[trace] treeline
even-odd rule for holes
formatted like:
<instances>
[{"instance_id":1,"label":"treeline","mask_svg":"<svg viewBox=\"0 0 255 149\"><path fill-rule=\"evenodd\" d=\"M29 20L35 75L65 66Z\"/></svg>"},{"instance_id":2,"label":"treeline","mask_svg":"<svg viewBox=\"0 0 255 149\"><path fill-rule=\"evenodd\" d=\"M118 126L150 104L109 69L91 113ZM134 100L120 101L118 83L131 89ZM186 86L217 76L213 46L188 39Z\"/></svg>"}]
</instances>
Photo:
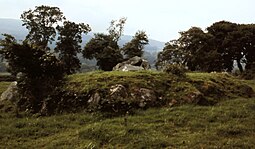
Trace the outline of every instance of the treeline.
<instances>
[{"instance_id":1,"label":"treeline","mask_svg":"<svg viewBox=\"0 0 255 149\"><path fill-rule=\"evenodd\" d=\"M158 59L156 64L158 68L161 68L168 64L177 64L185 66L192 71L203 71L207 72L218 71L224 71L231 72L234 66L234 62L236 63L238 68L241 73L245 70L248 71L255 68L255 24L238 24L225 21L221 21L215 23L210 26L204 31L198 27L193 27L186 31L180 33L180 38L171 41L167 43L162 52L158 53Z\"/></svg>"}]
</instances>

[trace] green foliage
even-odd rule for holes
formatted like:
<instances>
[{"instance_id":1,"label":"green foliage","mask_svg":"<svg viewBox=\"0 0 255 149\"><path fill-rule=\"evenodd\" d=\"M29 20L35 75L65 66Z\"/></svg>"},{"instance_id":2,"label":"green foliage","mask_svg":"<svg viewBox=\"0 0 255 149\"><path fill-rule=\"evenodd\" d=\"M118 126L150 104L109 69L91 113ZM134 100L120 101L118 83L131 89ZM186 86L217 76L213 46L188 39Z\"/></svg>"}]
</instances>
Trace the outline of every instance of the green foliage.
<instances>
[{"instance_id":1,"label":"green foliage","mask_svg":"<svg viewBox=\"0 0 255 149\"><path fill-rule=\"evenodd\" d=\"M10 84L10 82L8 81L2 81L1 79L0 84L0 94L1 94L7 89ZM1 77L2 77L2 76L1 75Z\"/></svg>"},{"instance_id":2,"label":"green foliage","mask_svg":"<svg viewBox=\"0 0 255 149\"><path fill-rule=\"evenodd\" d=\"M123 18L125 17L121 18L118 20L112 20L110 24L110 27L107 29L109 33L109 35L112 39L114 42L118 42L123 33L124 29L125 21L126 23L127 18Z\"/></svg>"},{"instance_id":3,"label":"green foliage","mask_svg":"<svg viewBox=\"0 0 255 149\"><path fill-rule=\"evenodd\" d=\"M165 72L169 74L170 73L176 75L180 77L184 77L186 74L185 75L186 71L186 70L184 66L179 64L169 64L165 66L163 70Z\"/></svg>"},{"instance_id":4,"label":"green foliage","mask_svg":"<svg viewBox=\"0 0 255 149\"><path fill-rule=\"evenodd\" d=\"M215 23L207 28L207 32L205 32L201 29L197 27L193 27L186 31L180 33L181 37L179 39L168 42L163 50L163 51L159 53L158 58L157 65L159 68L166 64L171 63L181 63L187 66L189 70L196 71L203 71L207 72L218 71L232 71L234 61L236 62L240 72L244 71L242 64L246 64L246 69L251 69L251 66L255 59L254 55L254 42L255 26L252 24L237 24L229 22L224 21L220 21Z\"/></svg>"},{"instance_id":5,"label":"green foliage","mask_svg":"<svg viewBox=\"0 0 255 149\"><path fill-rule=\"evenodd\" d=\"M242 50L240 49L233 49L232 44L236 44L237 39L235 38L234 40L229 38L230 37L232 33L236 31L238 27L237 24L225 21L221 21L215 23L206 29L209 31L207 32L214 36L213 42L211 46L215 46L219 53L221 53L222 58L223 60L222 64L225 70L230 71L233 69L234 54L240 52L237 50ZM238 51L235 51L236 50Z\"/></svg>"},{"instance_id":6,"label":"green foliage","mask_svg":"<svg viewBox=\"0 0 255 149\"><path fill-rule=\"evenodd\" d=\"M181 49L180 51L178 44L176 40L174 40L166 43L164 49L163 47L163 51L159 52L157 58L156 67L157 69L161 69L168 64L184 64L184 57L185 55Z\"/></svg>"},{"instance_id":7,"label":"green foliage","mask_svg":"<svg viewBox=\"0 0 255 149\"><path fill-rule=\"evenodd\" d=\"M21 18L24 23L23 25L29 30L29 33L26 38L30 43L38 46L42 48L46 48L49 42L51 42L50 43L56 39L54 39L56 35L56 31L54 27L57 23L63 20L65 20L65 18L62 13L58 7L53 7L47 6L41 5L43 6L36 6L34 10L29 10L24 12L21 16Z\"/></svg>"},{"instance_id":8,"label":"green foliage","mask_svg":"<svg viewBox=\"0 0 255 149\"><path fill-rule=\"evenodd\" d=\"M95 58L97 61L97 65L98 65L100 69L107 71L111 71L113 67L123 60L123 57L119 49L119 47L117 43L110 35L100 34L95 34L95 37L93 38L87 43L82 52L84 58L91 59Z\"/></svg>"},{"instance_id":9,"label":"green foliage","mask_svg":"<svg viewBox=\"0 0 255 149\"><path fill-rule=\"evenodd\" d=\"M59 53L59 59L62 63L63 65L64 71L66 74L70 74L74 73L81 68L80 64L81 65L79 60L77 56L77 54L81 52L81 47L80 45L82 41L82 33L87 33L92 30L91 29L88 24L84 24L84 23L77 24L73 22L67 21L65 21L63 25L64 26L57 26L57 31L58 29L59 35L57 45L55 49L56 52Z\"/></svg>"},{"instance_id":10,"label":"green foliage","mask_svg":"<svg viewBox=\"0 0 255 149\"><path fill-rule=\"evenodd\" d=\"M120 18L118 22L115 20L111 21L110 27L108 29L109 35L100 33L94 35L95 37L93 38L87 43L82 52L84 58L91 59L95 58L100 69L107 71L111 71L113 67L123 60L123 55L122 55L118 45L118 41L120 38L123 32L124 27L126 20L126 18Z\"/></svg>"},{"instance_id":11,"label":"green foliage","mask_svg":"<svg viewBox=\"0 0 255 149\"><path fill-rule=\"evenodd\" d=\"M123 51L123 52L127 57L129 59L136 56L141 57L142 57L144 51L143 50L145 45L149 43L148 38L145 32L143 31L138 31L130 42L126 43L121 50Z\"/></svg>"},{"instance_id":12,"label":"green foliage","mask_svg":"<svg viewBox=\"0 0 255 149\"><path fill-rule=\"evenodd\" d=\"M5 39L1 41L0 45L1 47L0 53L3 59L5 59L8 65L8 69L12 75L16 77L18 89L20 96L20 98L16 104L19 109L34 112L34 113L41 112L45 112L45 106L57 107L58 99L55 94L62 93L57 91L61 85L61 81L66 74L71 74L77 71L80 67L80 62L77 56L77 54L81 52L82 33L86 33L91 30L88 24L82 23L78 24L68 21L63 22L63 26L56 25L61 21L66 19L58 7L43 6L38 6L33 10L25 11L21 16L21 18L29 32L26 38L22 43L18 43L12 35L4 35ZM47 45L56 39L56 29L59 33L57 45L55 49L55 53L51 52ZM54 95L56 99L52 99Z\"/></svg>"},{"instance_id":13,"label":"green foliage","mask_svg":"<svg viewBox=\"0 0 255 149\"><path fill-rule=\"evenodd\" d=\"M39 48L33 47L26 42L24 42L21 44L17 43L13 37L9 35L5 35L5 39L1 41L1 46L3 47L1 50L1 54L7 62L9 67L10 73L17 77L19 92L22 97L19 99L18 104L19 108L23 107L24 109L28 109L34 112L38 112L42 103L43 99L49 95L53 91L56 84L63 76L62 66L60 62L54 55Z\"/></svg>"},{"instance_id":14,"label":"green foliage","mask_svg":"<svg viewBox=\"0 0 255 149\"><path fill-rule=\"evenodd\" d=\"M254 79L253 80L255 79L255 63L254 61L252 65L251 63L249 67L251 67L250 69L244 70L246 71L242 74L242 78L250 80Z\"/></svg>"}]
</instances>

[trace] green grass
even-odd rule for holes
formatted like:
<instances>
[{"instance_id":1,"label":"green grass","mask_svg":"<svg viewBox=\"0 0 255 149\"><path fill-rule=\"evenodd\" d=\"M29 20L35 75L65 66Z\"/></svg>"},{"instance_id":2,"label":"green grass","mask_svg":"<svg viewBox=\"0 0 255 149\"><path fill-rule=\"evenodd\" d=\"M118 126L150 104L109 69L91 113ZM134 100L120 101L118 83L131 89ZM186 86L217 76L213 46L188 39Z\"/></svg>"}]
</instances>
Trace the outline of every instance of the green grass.
<instances>
[{"instance_id":1,"label":"green grass","mask_svg":"<svg viewBox=\"0 0 255 149\"><path fill-rule=\"evenodd\" d=\"M67 79L69 83L66 89L80 93L86 92L97 87L101 87L109 90L109 86L117 83L124 84L131 87L138 85L142 87L157 88L162 92L168 90L165 86L172 87L169 93L169 98L173 93L180 94L175 96L182 96L186 93L201 89L211 89L214 85L232 98L224 96L220 99L216 99L216 94L218 90L213 89L208 91L217 91L213 95L208 93L208 98L213 98L218 101L216 104L208 106L202 106L194 104L186 104L172 107L166 106L159 108L150 108L146 110L138 110L134 113L130 113L123 116L108 117L103 113L98 112L92 113L83 112L62 114L45 117L40 117L37 115L29 115L21 114L19 118L14 114L10 112L5 112L0 110L0 148L133 148L234 148L255 148L254 138L255 134L255 98L245 98L231 92L231 90L237 91L236 86L246 84L255 88L255 80L246 81L227 75L218 73L214 74L200 73L191 73L187 74L188 78L182 79L174 76L151 71L153 72L96 72L69 76ZM0 82L0 89L3 90L7 88L9 82Z\"/></svg>"},{"instance_id":2,"label":"green grass","mask_svg":"<svg viewBox=\"0 0 255 149\"><path fill-rule=\"evenodd\" d=\"M185 105L177 107L165 108L159 108L149 109L145 111L139 111L134 115L129 115L121 117L107 118L99 113L90 114L86 113L66 114L47 117L38 117L34 116L19 118L13 117L5 113L1 113L0 118L0 148L90 148L163 148L167 147L172 148L255 148L254 138L255 134L255 99L247 99L239 98L232 100L224 101L214 106L203 106Z\"/></svg>"},{"instance_id":3,"label":"green grass","mask_svg":"<svg viewBox=\"0 0 255 149\"><path fill-rule=\"evenodd\" d=\"M154 71L145 71L133 72L111 71L112 72L95 71L97 72L83 73L72 75L67 77L68 83L66 87L69 90L82 93L87 92L90 90L97 89L99 88L103 90L105 89L109 89L112 85L118 84L122 84L125 86L130 86L154 88L157 87L162 86L161 82L159 81L164 80L174 81L179 80L178 77L172 76L174 75L169 75L162 73Z\"/></svg>"},{"instance_id":4,"label":"green grass","mask_svg":"<svg viewBox=\"0 0 255 149\"><path fill-rule=\"evenodd\" d=\"M10 82L0 82L0 94L1 94L7 89L10 84Z\"/></svg>"},{"instance_id":5,"label":"green grass","mask_svg":"<svg viewBox=\"0 0 255 149\"><path fill-rule=\"evenodd\" d=\"M225 73L188 73L186 77L179 77L175 75L156 71L147 71L129 72L113 71L109 72L97 71L96 72L84 73L71 75L66 78L66 84L64 87L65 91L74 95L81 101L88 100L93 94L98 93L100 97L101 103L106 103L109 107L117 105L120 103L124 103L128 105L136 105L132 107L138 107L139 104L135 98L134 100L132 95L137 94L137 90L141 88L152 90L158 97L157 102L147 102L146 105L152 107L187 104L191 104L210 105L215 104L222 99L228 99L242 97L254 97L255 95L251 88L246 84L248 83L238 80L237 78ZM119 99L112 99L110 90L112 86L120 84L126 88L127 97L123 100ZM99 109L100 105L94 109ZM76 108L80 105L76 104ZM124 112L127 109L123 109Z\"/></svg>"},{"instance_id":6,"label":"green grass","mask_svg":"<svg viewBox=\"0 0 255 149\"><path fill-rule=\"evenodd\" d=\"M0 73L0 94L1 94L7 89L11 82L9 81L12 79L13 79L10 75L9 73Z\"/></svg>"}]
</instances>

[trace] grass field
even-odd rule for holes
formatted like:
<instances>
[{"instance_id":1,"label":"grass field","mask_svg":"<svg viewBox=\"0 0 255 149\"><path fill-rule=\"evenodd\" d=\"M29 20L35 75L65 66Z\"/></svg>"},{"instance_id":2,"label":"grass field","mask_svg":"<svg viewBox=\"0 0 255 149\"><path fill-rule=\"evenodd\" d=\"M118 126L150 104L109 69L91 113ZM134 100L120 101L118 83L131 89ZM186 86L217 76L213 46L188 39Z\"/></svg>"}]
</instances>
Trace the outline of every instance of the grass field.
<instances>
[{"instance_id":1,"label":"grass field","mask_svg":"<svg viewBox=\"0 0 255 149\"><path fill-rule=\"evenodd\" d=\"M39 117L36 115L25 116L18 118L12 113L0 112L0 148L255 148L255 98L246 98L238 97L229 99L222 99L216 105L210 106L204 106L184 104L179 106L158 108L150 108L146 110L139 110L132 114L126 114L125 116L111 117L107 117L102 113L87 113L83 112L77 113L70 113L45 117ZM212 75L208 74L188 74L189 77L197 81L200 79L207 79L212 80ZM246 83L255 88L255 81L240 81ZM1 91L9 84L4 82L0 83Z\"/></svg>"}]
</instances>

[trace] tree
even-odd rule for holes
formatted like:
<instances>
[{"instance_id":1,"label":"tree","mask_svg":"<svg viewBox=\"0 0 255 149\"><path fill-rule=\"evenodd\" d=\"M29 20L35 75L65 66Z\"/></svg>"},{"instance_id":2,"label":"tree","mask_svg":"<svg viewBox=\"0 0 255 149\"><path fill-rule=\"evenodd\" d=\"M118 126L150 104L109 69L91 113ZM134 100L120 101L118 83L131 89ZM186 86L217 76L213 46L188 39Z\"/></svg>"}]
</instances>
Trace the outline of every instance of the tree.
<instances>
[{"instance_id":1,"label":"tree","mask_svg":"<svg viewBox=\"0 0 255 149\"><path fill-rule=\"evenodd\" d=\"M127 57L127 58L131 58L135 56L139 56L140 57L142 56L144 51L143 50L145 45L149 43L148 38L145 32L143 31L138 31L130 42L126 43L121 50L122 50Z\"/></svg>"},{"instance_id":2,"label":"tree","mask_svg":"<svg viewBox=\"0 0 255 149\"><path fill-rule=\"evenodd\" d=\"M84 58L91 59L95 58L97 61L97 65L98 65L100 69L107 71L111 71L114 66L123 60L123 57L121 53L120 52L118 44L113 40L111 36L103 34L94 34L95 37L93 38L87 43L82 52Z\"/></svg>"},{"instance_id":3,"label":"tree","mask_svg":"<svg viewBox=\"0 0 255 149\"><path fill-rule=\"evenodd\" d=\"M197 70L210 72L211 71L233 71L233 65L235 60L240 71L241 72L245 71L242 64L246 64L245 69L249 70L254 66L255 60L255 24L238 24L225 21L221 21L213 24L207 28L207 32L205 32L201 29L197 27L193 27L186 31L180 33L181 37L173 42L169 42L163 50L163 51L159 53L158 58L157 65L169 63L173 63L180 58L183 62L189 69L193 71Z\"/></svg>"},{"instance_id":4,"label":"tree","mask_svg":"<svg viewBox=\"0 0 255 149\"><path fill-rule=\"evenodd\" d=\"M112 20L110 24L110 27L106 30L108 30L109 34L114 42L118 42L120 38L122 35L124 28L125 23L127 19L128 18L123 18L125 17L121 18L118 20Z\"/></svg>"},{"instance_id":5,"label":"tree","mask_svg":"<svg viewBox=\"0 0 255 149\"><path fill-rule=\"evenodd\" d=\"M232 38L231 40L230 35L230 34L234 35L233 32L237 30L237 24L226 21L221 21L214 23L214 24L207 28L208 33L212 35L214 37L213 42L212 44L215 46L215 50L216 48L219 54L220 52L223 61L222 64L223 64L223 68L228 71L232 71L233 67L233 63L235 59L234 56L237 51L235 50L239 50L238 48L236 49L233 45L235 41L236 40ZM234 38L236 38L235 36ZM240 64L239 65L240 67Z\"/></svg>"},{"instance_id":6,"label":"tree","mask_svg":"<svg viewBox=\"0 0 255 149\"><path fill-rule=\"evenodd\" d=\"M63 77L63 73L61 64L59 60L52 54L40 48L31 46L30 44L25 41L21 44L17 43L14 37L10 35L4 35L5 39L0 42L0 46L2 47L0 51L1 56L7 61L9 69L12 74L17 76L17 82L18 90L21 96L18 102L18 107L26 109L31 110L31 112L39 112L42 106L43 101L52 93L59 82Z\"/></svg>"},{"instance_id":7,"label":"tree","mask_svg":"<svg viewBox=\"0 0 255 149\"><path fill-rule=\"evenodd\" d=\"M253 69L254 71L255 61L255 24L242 24L241 26L240 24L239 30L241 30L242 34L242 36L238 39L241 41L242 45L242 53L244 56L243 61L246 65L245 68L246 70Z\"/></svg>"},{"instance_id":8,"label":"tree","mask_svg":"<svg viewBox=\"0 0 255 149\"><path fill-rule=\"evenodd\" d=\"M113 67L123 60L123 56L120 49L118 45L118 41L122 35L126 18L121 18L118 22L115 20L112 21L109 28L108 29L109 34L104 34L100 33L94 34L94 37L87 43L82 52L84 58L91 59L95 58L100 69L107 71L111 71Z\"/></svg>"},{"instance_id":9,"label":"tree","mask_svg":"<svg viewBox=\"0 0 255 149\"><path fill-rule=\"evenodd\" d=\"M197 27L193 27L188 30L183 32L180 32L181 36L179 39L168 42L164 48L163 51L158 54L157 66L158 68L163 66L167 64L181 64L187 66L189 70L196 71L204 71L208 72L215 71L219 71L223 69L222 65L222 61L220 53L218 53L212 43L213 41L213 36L210 34L206 33L201 29Z\"/></svg>"},{"instance_id":10,"label":"tree","mask_svg":"<svg viewBox=\"0 0 255 149\"><path fill-rule=\"evenodd\" d=\"M91 29L88 24L84 24L84 23L77 24L73 22L67 21L66 20L63 24L63 26L57 26L57 29L59 33L58 41L56 45L57 45L55 49L56 52L59 53L59 58L63 65L65 73L67 74L71 74L76 72L76 71L80 69L80 65L81 65L79 60L77 54L81 52L81 48L80 44L82 41L82 33L87 33L92 30Z\"/></svg>"},{"instance_id":11,"label":"tree","mask_svg":"<svg viewBox=\"0 0 255 149\"><path fill-rule=\"evenodd\" d=\"M177 40L173 40L171 41L166 43L165 46L162 51L158 53L157 57L156 66L157 69L162 69L169 64L174 64L183 65L184 63L184 57L185 53L183 53L183 51L179 49L178 42Z\"/></svg>"},{"instance_id":12,"label":"tree","mask_svg":"<svg viewBox=\"0 0 255 149\"><path fill-rule=\"evenodd\" d=\"M220 55L213 45L212 43L214 38L211 34L207 33L205 33L201 28L195 27L193 27L188 30L189 31L181 32L181 36L178 40L180 51L181 49L184 53L184 62L190 70L195 71L204 71L208 72L215 71L220 71L223 69L221 63L222 65L222 61Z\"/></svg>"},{"instance_id":13,"label":"tree","mask_svg":"<svg viewBox=\"0 0 255 149\"><path fill-rule=\"evenodd\" d=\"M35 10L29 10L24 12L21 16L22 21L24 22L23 24L29 31L28 35L26 37L26 41L27 39L30 43L45 49L50 41L50 43L55 40L56 32L54 26L56 26L58 22L59 22L66 19L65 18L62 13L58 7L53 7L47 6L41 5L43 6L37 6L36 5Z\"/></svg>"},{"instance_id":14,"label":"tree","mask_svg":"<svg viewBox=\"0 0 255 149\"><path fill-rule=\"evenodd\" d=\"M221 21L215 23L211 26L207 28L208 32L209 33L213 35L215 39L214 43L217 47L218 50L221 54L224 61L223 63L225 68L230 72L233 68L233 63L235 60L240 71L241 72L245 71L242 64L246 64L245 68L249 70L251 64L255 61L255 54L254 50L255 44L254 38L255 32L255 26L252 24L238 24L225 21Z\"/></svg>"}]
</instances>

